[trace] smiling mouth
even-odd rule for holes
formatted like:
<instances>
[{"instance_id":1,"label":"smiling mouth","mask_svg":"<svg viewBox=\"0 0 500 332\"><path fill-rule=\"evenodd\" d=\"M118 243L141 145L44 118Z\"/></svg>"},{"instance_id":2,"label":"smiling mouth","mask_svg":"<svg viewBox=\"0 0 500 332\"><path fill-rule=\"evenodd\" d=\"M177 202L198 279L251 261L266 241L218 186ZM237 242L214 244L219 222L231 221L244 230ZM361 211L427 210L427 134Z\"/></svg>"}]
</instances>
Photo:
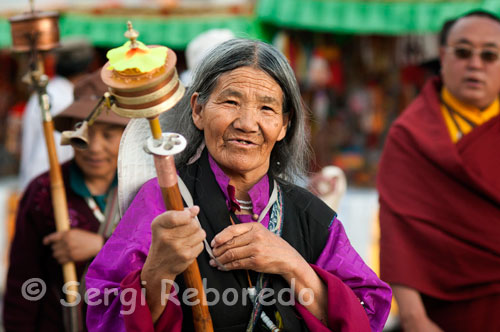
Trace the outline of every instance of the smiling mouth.
<instances>
[{"instance_id":1,"label":"smiling mouth","mask_svg":"<svg viewBox=\"0 0 500 332\"><path fill-rule=\"evenodd\" d=\"M105 161L101 159L100 159L86 159L85 161L89 163L100 163Z\"/></svg>"},{"instance_id":2,"label":"smiling mouth","mask_svg":"<svg viewBox=\"0 0 500 332\"><path fill-rule=\"evenodd\" d=\"M256 145L252 142L247 140L239 139L230 139L229 142L233 142L243 145Z\"/></svg>"}]
</instances>

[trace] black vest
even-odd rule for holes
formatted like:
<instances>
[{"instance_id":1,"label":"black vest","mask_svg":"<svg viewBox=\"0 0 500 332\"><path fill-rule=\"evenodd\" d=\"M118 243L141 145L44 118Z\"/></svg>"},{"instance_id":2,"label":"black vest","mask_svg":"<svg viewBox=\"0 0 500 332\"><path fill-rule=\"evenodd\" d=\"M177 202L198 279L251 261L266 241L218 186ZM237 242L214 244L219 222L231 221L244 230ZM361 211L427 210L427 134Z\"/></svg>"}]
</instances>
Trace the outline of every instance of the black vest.
<instances>
[{"instance_id":1,"label":"black vest","mask_svg":"<svg viewBox=\"0 0 500 332\"><path fill-rule=\"evenodd\" d=\"M279 182L283 197L283 219L282 238L292 245L309 263L315 263L324 248L329 235L328 228L336 213L318 198L302 188L292 185ZM248 285L247 276L245 270L224 272L212 267L208 263L210 259L207 252L203 251L197 259L202 277L207 290L207 301L216 303L209 308L215 331L241 332L245 330L252 311L252 305L243 291ZM199 160L192 164L182 168L179 172L193 198L194 204L200 206L199 218L202 228L206 231L208 244L214 236L230 225L230 214L223 194L210 167L206 148ZM295 311L294 306L280 305L277 300L275 307L283 318L284 326L283 331L308 331L300 315ZM238 294L236 304L228 306L221 300L216 302L214 296L210 289L216 289L220 296L228 288L236 289ZM269 275L271 284L267 287L274 289L275 298L281 289L290 287L282 277L277 275ZM192 311L190 306L182 304L183 314L183 331L194 331L192 320ZM181 274L175 280L179 287L179 299L182 303L182 296L185 286ZM269 317L274 317L272 308L264 308ZM224 297L231 302L235 298L233 292ZM272 191L273 179L269 175L270 191ZM255 280L257 273L251 271L251 278ZM242 304L245 295L246 305ZM289 297L282 297L286 302Z\"/></svg>"}]
</instances>

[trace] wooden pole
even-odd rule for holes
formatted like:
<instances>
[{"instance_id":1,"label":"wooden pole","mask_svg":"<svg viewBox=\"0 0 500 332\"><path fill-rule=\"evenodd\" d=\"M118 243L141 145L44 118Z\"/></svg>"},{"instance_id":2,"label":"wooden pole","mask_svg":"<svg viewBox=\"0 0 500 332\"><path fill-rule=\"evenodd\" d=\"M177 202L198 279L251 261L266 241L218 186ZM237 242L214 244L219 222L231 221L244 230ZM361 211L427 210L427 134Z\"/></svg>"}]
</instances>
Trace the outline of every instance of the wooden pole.
<instances>
[{"instance_id":1,"label":"wooden pole","mask_svg":"<svg viewBox=\"0 0 500 332\"><path fill-rule=\"evenodd\" d=\"M40 50L49 50L57 46L59 39L59 30L56 20L51 23L51 19L57 17L52 14L39 12L35 14L33 0L30 0L31 13L22 15L21 18L11 18L11 29L13 33L14 49L22 52L29 51L30 55L30 71L23 80L32 86L36 91L43 121L43 128L50 168L51 197L55 224L57 232L70 230L69 216L65 190L61 170L57 156L53 134L54 128L50 112L49 96L46 89L48 82L48 78L44 73L43 63L39 53ZM62 265L66 297L66 301L70 307L70 331L78 331L80 323L76 314L78 309L76 301L78 293L78 288L75 264L70 262ZM25 33L17 34L16 30L21 28L26 29ZM49 39L42 37L46 35L50 35ZM22 23L21 27L16 23Z\"/></svg>"},{"instance_id":2,"label":"wooden pole","mask_svg":"<svg viewBox=\"0 0 500 332\"><path fill-rule=\"evenodd\" d=\"M179 189L177 179L177 173L173 155L167 156L154 154L154 159L158 180L166 208L169 210L184 211L184 206L183 201ZM197 291L195 303L198 304L192 306L194 327L196 332L214 332L213 325L208 307L198 264L196 258L187 269L182 273L187 287L196 289ZM154 139L161 139L162 135L158 117L149 120L152 133Z\"/></svg>"},{"instance_id":3,"label":"wooden pole","mask_svg":"<svg viewBox=\"0 0 500 332\"><path fill-rule=\"evenodd\" d=\"M52 203L56 227L57 232L70 230L69 216L66 196L60 165L58 161L53 134L54 131L53 122L44 120L43 125L45 140L48 152L50 171L49 170L50 178ZM66 299L68 303L73 304L76 300L76 295L78 292L78 287L76 283L77 279L75 264L73 262L69 262L62 265L63 271L64 283L72 282L71 286L67 287L69 291L66 295Z\"/></svg>"},{"instance_id":4,"label":"wooden pole","mask_svg":"<svg viewBox=\"0 0 500 332\"><path fill-rule=\"evenodd\" d=\"M50 105L46 91L46 87L48 80L46 76L38 76L32 72L32 83L36 89L42 114L44 136L48 154L52 204L56 229L58 232L70 230L70 225L66 194L62 176L61 168L57 156L54 138L54 127L50 112ZM66 301L68 306L68 324L69 332L79 332L82 325L79 313L79 308L76 302L78 293L78 281L74 262L69 262L62 265L63 278L65 286Z\"/></svg>"}]
</instances>

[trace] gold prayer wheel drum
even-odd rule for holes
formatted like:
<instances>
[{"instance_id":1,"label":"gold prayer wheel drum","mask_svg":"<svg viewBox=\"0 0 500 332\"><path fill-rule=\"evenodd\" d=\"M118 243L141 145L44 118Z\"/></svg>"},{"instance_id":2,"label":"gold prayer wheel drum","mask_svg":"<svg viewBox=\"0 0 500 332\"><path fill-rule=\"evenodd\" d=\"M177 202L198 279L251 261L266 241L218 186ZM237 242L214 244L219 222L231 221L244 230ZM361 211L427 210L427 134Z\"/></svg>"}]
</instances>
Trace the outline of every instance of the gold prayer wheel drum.
<instances>
[{"instance_id":1,"label":"gold prayer wheel drum","mask_svg":"<svg viewBox=\"0 0 500 332\"><path fill-rule=\"evenodd\" d=\"M12 40L13 46L13 50L19 52L28 52L32 45L39 51L47 51L55 48L59 46L59 24L58 26L59 14L56 12L48 12L34 11L14 16L9 18L11 29Z\"/></svg>"},{"instance_id":2,"label":"gold prayer wheel drum","mask_svg":"<svg viewBox=\"0 0 500 332\"><path fill-rule=\"evenodd\" d=\"M148 73L134 74L124 74L114 70L109 70L109 62L105 64L101 72L101 77L104 83L110 88L110 93L115 97L115 102L112 107L112 110L121 116L132 118L153 118L170 109L181 99L184 93L185 89L178 77L177 71L175 66L176 62L176 55L172 50L168 49L166 63L162 66Z\"/></svg>"}]
</instances>

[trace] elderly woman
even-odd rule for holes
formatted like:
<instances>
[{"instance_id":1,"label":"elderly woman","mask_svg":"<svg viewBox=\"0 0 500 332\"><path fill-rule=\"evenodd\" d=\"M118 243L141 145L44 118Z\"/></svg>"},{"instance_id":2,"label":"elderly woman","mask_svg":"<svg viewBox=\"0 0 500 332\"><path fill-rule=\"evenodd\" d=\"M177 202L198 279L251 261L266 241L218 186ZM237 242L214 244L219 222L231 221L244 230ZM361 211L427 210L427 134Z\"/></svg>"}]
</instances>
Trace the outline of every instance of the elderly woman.
<instances>
[{"instance_id":1,"label":"elderly woman","mask_svg":"<svg viewBox=\"0 0 500 332\"><path fill-rule=\"evenodd\" d=\"M10 252L10 260L4 306L4 322L6 331L65 331L63 314L68 313L59 300L66 298L63 289L63 277L61 264L71 261L75 262L79 281L91 260L95 257L114 228L114 223L119 220L116 207L116 173L119 142L128 119L109 113L102 113L89 129L89 146L87 150L75 149L75 155L73 159L61 165L68 205L71 229L64 232L56 232L50 192L50 180L48 172L36 177L28 186L23 195L19 205L14 238ZM82 78L77 84L74 91L75 101L54 119L55 128L59 131L72 129L75 124L87 117L107 88L101 80L98 72ZM30 279L32 286L46 287L46 294L38 299L31 299L25 295L30 295ZM33 278L38 278L42 284L35 284Z\"/></svg>"},{"instance_id":2,"label":"elderly woman","mask_svg":"<svg viewBox=\"0 0 500 332\"><path fill-rule=\"evenodd\" d=\"M258 41L229 40L208 55L196 70L192 85L176 108L162 115L162 123L172 131L182 133L188 139L188 147L176 159L180 176L196 205L181 211L166 211L156 178L146 182L135 197L115 232L90 267L87 276L87 286L92 295L87 321L90 331L193 331L193 324L182 273L193 260L197 259L207 294L208 303L215 331L266 331L262 313L285 331L381 331L389 311L391 291L364 263L351 246L335 213L311 193L292 184L291 180L301 175L308 161L309 151L305 131L305 116L294 74L283 55L271 46ZM248 299L247 288L253 286L274 294L255 308ZM204 238L212 245L213 258L203 248ZM165 294L173 295L165 302ZM122 139L122 149L128 148ZM289 296L282 296L287 289Z\"/></svg>"}]
</instances>

